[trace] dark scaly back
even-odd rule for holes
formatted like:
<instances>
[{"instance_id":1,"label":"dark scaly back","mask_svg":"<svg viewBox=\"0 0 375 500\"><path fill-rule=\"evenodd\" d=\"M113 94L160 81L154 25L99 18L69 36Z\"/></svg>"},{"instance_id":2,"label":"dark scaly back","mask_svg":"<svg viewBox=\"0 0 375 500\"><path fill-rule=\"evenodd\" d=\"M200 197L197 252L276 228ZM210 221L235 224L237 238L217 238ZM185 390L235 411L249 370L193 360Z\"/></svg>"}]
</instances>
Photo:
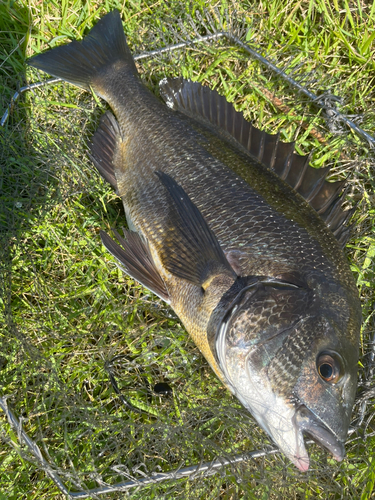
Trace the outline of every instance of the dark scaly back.
<instances>
[{"instance_id":1,"label":"dark scaly back","mask_svg":"<svg viewBox=\"0 0 375 500\"><path fill-rule=\"evenodd\" d=\"M168 106L172 109L178 110L194 118L200 117L217 127L220 134L227 133L265 166L275 171L280 178L286 182L294 189L314 208L334 234L340 244L344 247L350 236L349 228L345 225L354 211L342 211L341 207L344 197L340 197L345 181L327 182L326 178L329 172L329 167L316 169L309 165L310 156L300 156L294 152L294 143L285 143L281 141L279 133L272 135L258 129L244 119L243 115L235 110L233 105L215 91L203 86L197 82L178 78L174 79L164 79L160 84L161 93Z\"/></svg>"},{"instance_id":2,"label":"dark scaly back","mask_svg":"<svg viewBox=\"0 0 375 500\"><path fill-rule=\"evenodd\" d=\"M185 190L213 226L217 228L224 247L248 246L254 235L268 233L264 223L270 210L269 218L280 219L278 227L290 233L293 225L284 220L295 221L319 241L318 233L322 227L304 205L301 210L300 201L277 177L272 175L257 158L267 159L277 170L282 163L290 166L284 170L297 171L290 168L292 163L301 161L284 144L272 137L263 134L245 121L224 98L191 82L175 81L163 87L190 114L204 118L203 126L194 119L187 119L165 107L139 82L133 60L127 46L119 13L114 11L102 18L84 40L59 47L31 59L30 64L86 89L91 87L108 101L115 112L120 127L109 120L100 129L100 133L108 129L108 145L99 134L96 142L97 153L105 147L117 149L118 163L114 175L108 171L101 173L113 184L116 176L118 189L134 222L139 217L138 210L155 214L157 222L148 214L150 234L154 223L163 224L164 194L153 175L154 170L160 170L172 176ZM229 221L228 213L236 214L239 209L235 196L244 198L236 222ZM251 147L252 157L237 149L240 142ZM246 213L249 221L257 217L257 222L250 227L245 221ZM213 209L218 203L223 207L226 217L219 208L213 216ZM233 171L249 182L245 186ZM300 179L295 186L302 189L304 183ZM327 210L332 212L332 203L328 202ZM146 199L153 203L150 208ZM254 149L259 143L258 152ZM319 178L317 184L322 184Z\"/></svg>"},{"instance_id":3,"label":"dark scaly back","mask_svg":"<svg viewBox=\"0 0 375 500\"><path fill-rule=\"evenodd\" d=\"M119 127L108 124L109 134L108 144L100 137L101 143L97 142L96 153L99 157L102 147L115 148L112 174L108 168L104 175L113 184L115 178L118 192L123 200L128 220L149 242L156 251L163 243L167 222L167 197L154 173L157 169L172 177L185 191L203 215L239 275L265 275L275 277L297 275L312 282L319 280L318 275L342 284L349 296L349 303L355 302L356 290L348 265L334 237L316 211L293 189L276 174L262 163L233 137L237 124L234 110L221 102L217 102L217 114L232 116L226 121L233 124L230 133L202 117L202 113L192 118L167 108L141 83L136 74L135 66L128 49L118 13L111 13L104 17L82 42L74 42L33 58L30 64L85 88L92 87L98 94L105 98L115 112ZM261 139L259 151L263 158L267 157L266 139ZM272 163L278 166L278 152Z\"/></svg>"},{"instance_id":4,"label":"dark scaly back","mask_svg":"<svg viewBox=\"0 0 375 500\"><path fill-rule=\"evenodd\" d=\"M137 133L133 129L131 133L137 135L137 140L130 142L125 154L124 171L117 175L119 190L136 226L141 228L158 248L161 228L165 227L164 213L165 201L162 190L152 179L152 169L160 169L175 179L184 189L209 223L238 275L263 275L284 279L295 276L313 288L318 287L323 290L333 282L344 288L346 297L345 306L349 308L344 314L351 323L350 332L355 343L358 333L359 308L356 288L346 260L334 236L316 211L274 173L234 145L229 141L225 141L209 126L177 113L168 114L162 107L157 114L150 108L144 111L152 118L140 123ZM336 301L336 293L323 299L331 303ZM156 136L157 141L150 157L150 144ZM149 132L145 127L146 122L154 124ZM193 314L193 306L189 303L190 313L184 311L184 315Z\"/></svg>"}]
</instances>

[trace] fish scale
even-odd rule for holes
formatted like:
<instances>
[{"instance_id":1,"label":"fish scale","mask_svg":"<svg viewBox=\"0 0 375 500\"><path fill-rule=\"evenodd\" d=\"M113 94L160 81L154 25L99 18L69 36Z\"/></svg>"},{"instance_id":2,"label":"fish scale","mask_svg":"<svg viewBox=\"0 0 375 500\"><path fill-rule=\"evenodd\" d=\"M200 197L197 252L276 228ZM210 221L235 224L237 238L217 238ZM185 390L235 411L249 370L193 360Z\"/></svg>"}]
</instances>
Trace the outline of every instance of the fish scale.
<instances>
[{"instance_id":1,"label":"fish scale","mask_svg":"<svg viewBox=\"0 0 375 500\"><path fill-rule=\"evenodd\" d=\"M91 143L91 157L95 166L122 199L130 231L125 231L124 238L117 234L118 243L101 231L102 241L123 270L153 291L173 308L219 378L249 411L290 460L302 471L308 470L309 460L303 436L310 436L339 460L344 459L344 446L355 396L361 311L355 282L341 248L350 233L345 224L352 214L341 210L341 182L329 183L325 179L329 169L316 170L309 166L308 159L294 154L293 146L252 126L222 96L196 83L180 79L161 81L161 91L167 106L154 96L140 81L125 38L119 14L115 11L101 19L83 41L56 48L31 59L30 64L87 90L92 89L109 103L116 117L106 112Z\"/></svg>"},{"instance_id":2,"label":"fish scale","mask_svg":"<svg viewBox=\"0 0 375 500\"><path fill-rule=\"evenodd\" d=\"M173 176L182 186L201 211L218 237L220 243L226 251L239 247L243 252L260 254L265 258L279 259L297 267L321 268L323 272L328 272L329 266L325 260L319 263L314 260L313 250L316 243L310 238L302 239L301 229L265 204L264 200L222 163L212 164L212 159L191 151L184 140L184 130L177 134L174 128L160 126L160 135L158 125L154 124L159 139L168 151L168 142L179 143L181 152L186 148L195 158L187 164L181 161L177 166L172 158L160 158L155 154L151 163L144 152L150 139L146 131L138 143L136 151L126 151L126 162L133 165L133 172L124 175L124 182L118 180L120 192L128 191L131 198L133 192L140 193L139 202L136 206L133 199L128 203L126 194L121 195L125 204L132 207L131 218L134 224L139 226L147 235L152 232L156 220L160 221L166 211L163 196L153 180L154 172L161 163L165 172ZM296 253L294 263L290 263L290 255L285 252L285 247L291 245ZM243 268L243 274L262 273L261 269ZM228 218L227 213L236 215L236 222ZM329 234L326 227L324 237ZM304 254L308 256L308 261L304 258ZM162 133L167 136L164 141ZM141 187L145 182L147 187ZM197 145L191 145L194 149ZM147 182L149 178L150 188ZM138 224L139 219L143 220Z\"/></svg>"}]
</instances>

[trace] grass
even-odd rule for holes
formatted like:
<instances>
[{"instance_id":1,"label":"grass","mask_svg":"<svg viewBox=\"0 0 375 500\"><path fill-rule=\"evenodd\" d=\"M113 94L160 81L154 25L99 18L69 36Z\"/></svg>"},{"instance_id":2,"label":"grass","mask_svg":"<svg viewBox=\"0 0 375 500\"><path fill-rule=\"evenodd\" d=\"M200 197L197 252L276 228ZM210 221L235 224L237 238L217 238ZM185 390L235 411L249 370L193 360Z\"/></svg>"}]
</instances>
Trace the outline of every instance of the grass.
<instances>
[{"instance_id":1,"label":"grass","mask_svg":"<svg viewBox=\"0 0 375 500\"><path fill-rule=\"evenodd\" d=\"M112 483L126 479L126 474L150 474L267 446L269 441L242 408L219 383L173 313L144 288L119 272L100 244L99 230L125 224L121 204L111 189L95 174L87 158L87 144L103 111L91 96L61 82L22 97L12 111L10 119L0 134L0 391L25 428L71 490L96 487L99 479ZM314 166L331 165L333 177L349 176L349 203L358 202L353 236L348 245L348 256L361 293L364 319L359 396L371 386L370 339L374 331L374 274L375 230L373 153L363 140L340 124L325 119L324 113L239 49L222 42L144 61L139 67L143 80L156 92L161 77L180 75L198 80L223 94L256 125L273 133L279 129L284 140L296 140L296 150L303 154L313 151ZM309 86L315 93L340 96L340 112L361 117L361 127L374 135L374 42L375 8L361 3L277 0L270 2L242 2L238 5L249 40L290 72L299 65L296 75L313 74ZM111 0L102 3L67 0L60 2L30 2L0 1L0 92L1 114L17 86L44 76L23 69L25 57L85 34L98 18L115 7L121 11L130 47L135 53L175 41L176 19L181 18L187 31L190 2L135 1L124 4ZM131 492L132 498L273 498L310 499L373 498L375 441L372 399L360 431L349 438L347 460L338 465L316 446L310 447L313 468L306 474L299 473L281 455L272 455L241 465L226 467L220 476L174 481ZM59 491L11 429L4 415L0 412L0 499L63 498ZM112 370L122 392L141 413L133 412L122 405L111 385L105 363L120 355ZM152 390L156 383L164 381L173 388L172 396L160 396ZM193 2L195 19L208 2ZM219 8L218 15L225 24L224 3L208 3ZM115 492L103 498L124 498Z\"/></svg>"}]
</instances>

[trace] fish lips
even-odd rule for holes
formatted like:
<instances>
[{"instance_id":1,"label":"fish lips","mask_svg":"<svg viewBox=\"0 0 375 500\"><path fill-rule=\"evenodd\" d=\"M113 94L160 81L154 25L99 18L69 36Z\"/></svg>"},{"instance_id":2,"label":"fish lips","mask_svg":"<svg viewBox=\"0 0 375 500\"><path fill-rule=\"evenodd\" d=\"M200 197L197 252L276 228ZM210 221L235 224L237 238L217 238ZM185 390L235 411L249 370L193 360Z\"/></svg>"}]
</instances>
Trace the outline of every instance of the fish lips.
<instances>
[{"instance_id":1,"label":"fish lips","mask_svg":"<svg viewBox=\"0 0 375 500\"><path fill-rule=\"evenodd\" d=\"M305 435L310 438L327 451L332 454L333 458L339 462L343 460L345 456L345 448L344 444L317 416L304 405L300 405L297 409L293 418L294 425Z\"/></svg>"}]
</instances>

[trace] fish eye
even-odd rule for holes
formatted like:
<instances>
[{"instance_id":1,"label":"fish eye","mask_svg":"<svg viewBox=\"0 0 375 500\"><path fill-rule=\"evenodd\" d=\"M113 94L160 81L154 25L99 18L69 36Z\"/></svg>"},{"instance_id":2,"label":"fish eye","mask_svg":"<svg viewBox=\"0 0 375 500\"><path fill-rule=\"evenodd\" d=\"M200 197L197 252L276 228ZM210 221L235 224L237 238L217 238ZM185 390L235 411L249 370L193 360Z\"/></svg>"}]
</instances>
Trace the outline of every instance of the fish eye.
<instances>
[{"instance_id":1,"label":"fish eye","mask_svg":"<svg viewBox=\"0 0 375 500\"><path fill-rule=\"evenodd\" d=\"M335 384L339 381L343 374L343 364L340 356L336 353L331 353L323 352L318 355L316 364L318 373L321 378L326 382L331 384Z\"/></svg>"}]
</instances>

